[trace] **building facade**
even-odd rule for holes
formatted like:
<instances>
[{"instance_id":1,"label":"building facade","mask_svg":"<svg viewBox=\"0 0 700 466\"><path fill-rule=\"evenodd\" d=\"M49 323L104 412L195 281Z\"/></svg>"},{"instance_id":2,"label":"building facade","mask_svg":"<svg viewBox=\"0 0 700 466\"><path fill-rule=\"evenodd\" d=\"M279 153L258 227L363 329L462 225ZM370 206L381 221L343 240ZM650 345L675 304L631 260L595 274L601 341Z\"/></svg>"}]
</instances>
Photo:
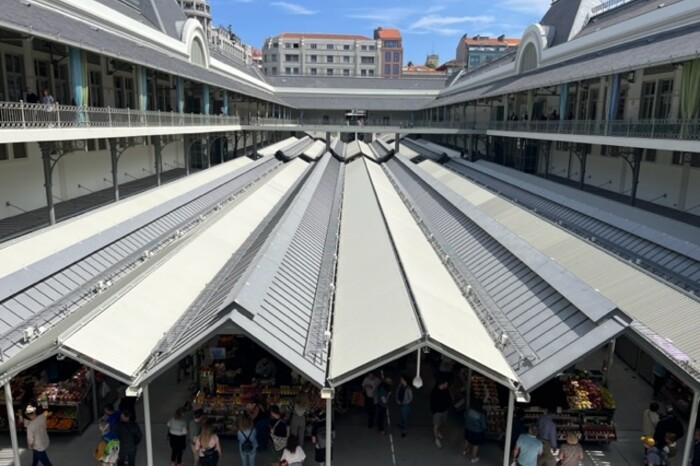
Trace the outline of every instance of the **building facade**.
<instances>
[{"instance_id":1,"label":"building facade","mask_svg":"<svg viewBox=\"0 0 700 466\"><path fill-rule=\"evenodd\" d=\"M466 63L466 69L474 69L491 62L504 55L515 51L520 43L519 39L506 38L504 34L494 39L493 38L477 35L469 38L466 33L460 40L456 52L456 62Z\"/></svg>"},{"instance_id":2,"label":"building facade","mask_svg":"<svg viewBox=\"0 0 700 466\"><path fill-rule=\"evenodd\" d=\"M375 40L380 41L382 51L381 60L381 76L388 78L397 78L401 77L403 68L403 57L404 53L401 32L397 29L389 29L379 27L374 32L374 36Z\"/></svg>"},{"instance_id":3,"label":"building facade","mask_svg":"<svg viewBox=\"0 0 700 466\"><path fill-rule=\"evenodd\" d=\"M381 41L358 35L287 33L268 38L265 42L262 53L263 63L263 74L270 76L315 76L346 77L375 77L380 76L381 50Z\"/></svg>"}]
</instances>

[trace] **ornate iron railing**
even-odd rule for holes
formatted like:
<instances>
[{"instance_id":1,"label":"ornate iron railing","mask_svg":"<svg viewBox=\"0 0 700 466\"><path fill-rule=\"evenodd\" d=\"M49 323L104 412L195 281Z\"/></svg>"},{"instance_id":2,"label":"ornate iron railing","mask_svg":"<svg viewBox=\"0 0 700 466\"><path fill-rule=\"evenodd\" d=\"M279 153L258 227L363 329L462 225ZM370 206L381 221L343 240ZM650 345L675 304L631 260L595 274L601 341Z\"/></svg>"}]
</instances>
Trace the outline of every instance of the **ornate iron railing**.
<instances>
[{"instance_id":1,"label":"ornate iron railing","mask_svg":"<svg viewBox=\"0 0 700 466\"><path fill-rule=\"evenodd\" d=\"M490 122L489 130L545 133L623 137L667 139L700 140L700 119L654 119L652 120L613 120L607 121L587 120L507 121Z\"/></svg>"}]
</instances>

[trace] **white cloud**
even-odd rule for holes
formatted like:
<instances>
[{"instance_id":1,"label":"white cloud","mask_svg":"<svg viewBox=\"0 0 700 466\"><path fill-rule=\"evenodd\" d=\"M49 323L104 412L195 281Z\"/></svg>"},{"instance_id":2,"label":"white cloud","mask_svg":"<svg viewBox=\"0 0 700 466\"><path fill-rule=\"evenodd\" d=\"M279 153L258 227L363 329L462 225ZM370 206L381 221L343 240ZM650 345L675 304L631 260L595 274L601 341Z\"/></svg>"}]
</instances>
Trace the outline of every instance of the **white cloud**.
<instances>
[{"instance_id":1,"label":"white cloud","mask_svg":"<svg viewBox=\"0 0 700 466\"><path fill-rule=\"evenodd\" d=\"M547 12L551 4L551 0L503 0L500 4L500 8L507 10L520 13L535 14L541 17Z\"/></svg>"},{"instance_id":2,"label":"white cloud","mask_svg":"<svg viewBox=\"0 0 700 466\"><path fill-rule=\"evenodd\" d=\"M496 19L491 16L442 16L433 14L429 14L422 17L408 27L408 31L419 34L425 34L429 33L450 36L460 34L464 32L462 28L457 28L453 26L468 24L472 25L478 25L482 26L492 24Z\"/></svg>"},{"instance_id":3,"label":"white cloud","mask_svg":"<svg viewBox=\"0 0 700 466\"><path fill-rule=\"evenodd\" d=\"M414 9L397 7L399 8L364 8L352 10L350 14L347 15L348 18L381 22L385 22L389 21L394 23L415 14L419 14L419 11Z\"/></svg>"},{"instance_id":4,"label":"white cloud","mask_svg":"<svg viewBox=\"0 0 700 466\"><path fill-rule=\"evenodd\" d=\"M273 2L269 4L280 8L289 14L294 15L314 15L318 11L310 10L300 5L292 3L286 2Z\"/></svg>"}]
</instances>

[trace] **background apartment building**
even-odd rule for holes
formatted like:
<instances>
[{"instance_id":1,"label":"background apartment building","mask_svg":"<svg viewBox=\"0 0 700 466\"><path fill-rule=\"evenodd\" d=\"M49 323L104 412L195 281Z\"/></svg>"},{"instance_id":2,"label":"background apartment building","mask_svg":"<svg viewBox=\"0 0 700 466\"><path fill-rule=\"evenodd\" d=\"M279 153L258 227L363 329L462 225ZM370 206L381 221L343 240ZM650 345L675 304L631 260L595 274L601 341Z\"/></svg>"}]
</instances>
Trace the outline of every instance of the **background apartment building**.
<instances>
[{"instance_id":1,"label":"background apartment building","mask_svg":"<svg viewBox=\"0 0 700 466\"><path fill-rule=\"evenodd\" d=\"M456 61L464 64L465 68L469 69L473 69L493 61L501 56L517 50L521 40L507 38L503 35L494 39L489 37L477 35L469 38L465 33L460 39L456 52Z\"/></svg>"},{"instance_id":2,"label":"background apartment building","mask_svg":"<svg viewBox=\"0 0 700 466\"><path fill-rule=\"evenodd\" d=\"M263 74L271 76L289 75L308 76L372 77L381 76L381 41L358 35L284 33L278 36L267 38L263 48Z\"/></svg>"},{"instance_id":3,"label":"background apartment building","mask_svg":"<svg viewBox=\"0 0 700 466\"><path fill-rule=\"evenodd\" d=\"M401 32L397 29L387 29L379 27L374 32L374 38L381 43L381 48L383 52L381 66L381 77L397 78L402 76L404 50L403 49Z\"/></svg>"}]
</instances>

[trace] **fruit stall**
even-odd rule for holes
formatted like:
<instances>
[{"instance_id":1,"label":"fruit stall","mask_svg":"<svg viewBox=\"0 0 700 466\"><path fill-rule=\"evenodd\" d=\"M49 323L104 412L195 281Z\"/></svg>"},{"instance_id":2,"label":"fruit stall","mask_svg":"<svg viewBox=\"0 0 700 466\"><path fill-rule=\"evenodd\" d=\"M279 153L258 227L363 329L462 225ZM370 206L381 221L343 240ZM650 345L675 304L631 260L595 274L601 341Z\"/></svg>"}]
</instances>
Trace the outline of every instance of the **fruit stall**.
<instances>
[{"instance_id":1,"label":"fruit stall","mask_svg":"<svg viewBox=\"0 0 700 466\"><path fill-rule=\"evenodd\" d=\"M47 428L50 433L82 433L92 421L91 392L91 383L89 377L89 370L84 366L74 374L70 379L55 383L46 383L30 375L22 375L12 378L11 387L13 395L13 406L18 410L22 410L29 401L38 405L41 409L50 413L47 417ZM9 431L5 406L0 409L0 431ZM18 430L23 430L22 416L16 416ZM33 387L31 394L24 391L29 387ZM0 404L5 404L3 399Z\"/></svg>"}]
</instances>

